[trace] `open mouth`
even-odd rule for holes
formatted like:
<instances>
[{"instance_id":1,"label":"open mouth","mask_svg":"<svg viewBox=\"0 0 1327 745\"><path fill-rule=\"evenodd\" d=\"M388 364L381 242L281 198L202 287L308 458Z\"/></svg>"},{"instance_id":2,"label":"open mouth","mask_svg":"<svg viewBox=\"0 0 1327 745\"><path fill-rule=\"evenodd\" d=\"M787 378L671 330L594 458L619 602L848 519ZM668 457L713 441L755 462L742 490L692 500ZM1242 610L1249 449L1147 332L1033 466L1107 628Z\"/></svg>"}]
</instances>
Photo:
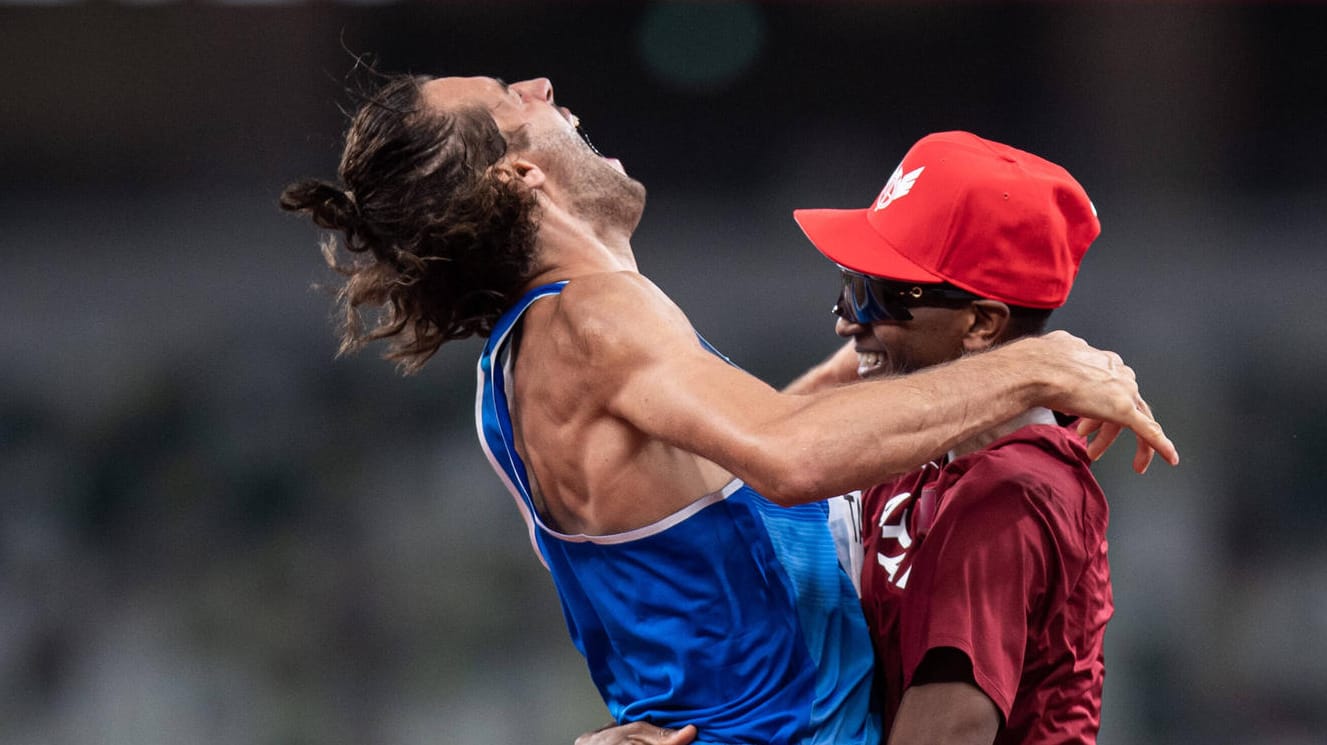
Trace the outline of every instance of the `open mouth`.
<instances>
[{"instance_id":1,"label":"open mouth","mask_svg":"<svg viewBox=\"0 0 1327 745\"><path fill-rule=\"evenodd\" d=\"M576 132L594 154L600 157L605 157L592 142L583 126L578 121L575 128Z\"/></svg>"},{"instance_id":2,"label":"open mouth","mask_svg":"<svg viewBox=\"0 0 1327 745\"><path fill-rule=\"evenodd\" d=\"M859 378L865 379L886 373L888 371L886 365L887 361L887 357L884 353L869 351L858 351L858 367L857 371Z\"/></svg>"},{"instance_id":3,"label":"open mouth","mask_svg":"<svg viewBox=\"0 0 1327 745\"><path fill-rule=\"evenodd\" d=\"M570 121L574 129L577 134L594 154L600 157L606 157L597 148L593 143L581 123L579 117L574 114L569 114Z\"/></svg>"}]
</instances>

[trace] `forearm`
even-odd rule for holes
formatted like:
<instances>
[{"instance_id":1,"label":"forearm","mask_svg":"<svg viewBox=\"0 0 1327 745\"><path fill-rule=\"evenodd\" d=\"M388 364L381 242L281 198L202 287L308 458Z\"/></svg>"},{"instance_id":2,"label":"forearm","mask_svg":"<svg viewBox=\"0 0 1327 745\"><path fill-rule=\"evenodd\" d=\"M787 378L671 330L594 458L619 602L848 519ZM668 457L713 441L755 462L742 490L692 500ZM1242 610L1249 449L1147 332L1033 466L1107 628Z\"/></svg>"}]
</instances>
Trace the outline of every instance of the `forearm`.
<instances>
[{"instance_id":1,"label":"forearm","mask_svg":"<svg viewBox=\"0 0 1327 745\"><path fill-rule=\"evenodd\" d=\"M1113 422L1089 444L1089 456L1099 455L1124 425L1147 439L1135 455L1135 468L1144 469L1155 445L1174 463L1178 456L1139 396L1132 372L1114 353L1100 351L1061 331L1042 337L1029 338L908 376L864 382L805 395L782 394L715 357L690 340L646 346L629 337L601 348L609 363L597 366L590 379L609 394L605 410L649 436L717 463L777 503L792 504L823 499L874 484L912 468L1037 405L1095 420Z\"/></svg>"},{"instance_id":2,"label":"forearm","mask_svg":"<svg viewBox=\"0 0 1327 745\"><path fill-rule=\"evenodd\" d=\"M765 485L779 502L797 502L818 499L873 484L939 456L961 442L1019 414L1047 397L1047 391L1055 389L1054 373L1019 349L1011 353L997 350L903 377L864 382L806 397L802 404L765 430L770 441L784 444L776 449L790 457L806 480L787 491L787 483ZM800 478L797 474L784 474L783 480Z\"/></svg>"}]
</instances>

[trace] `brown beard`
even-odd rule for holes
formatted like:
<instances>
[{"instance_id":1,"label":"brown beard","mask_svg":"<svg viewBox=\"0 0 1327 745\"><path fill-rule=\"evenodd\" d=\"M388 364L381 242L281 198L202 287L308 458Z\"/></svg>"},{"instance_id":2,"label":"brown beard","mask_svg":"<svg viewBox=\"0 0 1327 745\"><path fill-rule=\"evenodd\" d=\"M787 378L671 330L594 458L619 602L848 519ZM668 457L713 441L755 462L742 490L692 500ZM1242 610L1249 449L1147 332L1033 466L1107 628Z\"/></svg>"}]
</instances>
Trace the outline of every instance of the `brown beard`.
<instances>
[{"instance_id":1,"label":"brown beard","mask_svg":"<svg viewBox=\"0 0 1327 745\"><path fill-rule=\"evenodd\" d=\"M571 133L557 132L532 139L531 150L544 156L545 168L561 183L566 185L572 199L567 208L574 214L590 222L598 224L625 225L630 231L638 223L643 210L646 192L642 184L614 168L607 160L594 152L584 139Z\"/></svg>"}]
</instances>

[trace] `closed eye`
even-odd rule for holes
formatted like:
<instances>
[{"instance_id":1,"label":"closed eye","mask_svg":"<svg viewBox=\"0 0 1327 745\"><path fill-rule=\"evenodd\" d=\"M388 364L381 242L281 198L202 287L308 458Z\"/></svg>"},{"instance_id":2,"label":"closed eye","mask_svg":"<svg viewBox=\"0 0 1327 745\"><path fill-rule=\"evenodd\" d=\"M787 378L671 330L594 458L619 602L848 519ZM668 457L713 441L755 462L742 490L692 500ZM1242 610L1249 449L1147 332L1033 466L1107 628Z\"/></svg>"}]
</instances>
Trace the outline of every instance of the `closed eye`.
<instances>
[{"instance_id":1,"label":"closed eye","mask_svg":"<svg viewBox=\"0 0 1327 745\"><path fill-rule=\"evenodd\" d=\"M523 97L501 78L492 78L502 88L504 95L512 99L518 106L524 103Z\"/></svg>"}]
</instances>

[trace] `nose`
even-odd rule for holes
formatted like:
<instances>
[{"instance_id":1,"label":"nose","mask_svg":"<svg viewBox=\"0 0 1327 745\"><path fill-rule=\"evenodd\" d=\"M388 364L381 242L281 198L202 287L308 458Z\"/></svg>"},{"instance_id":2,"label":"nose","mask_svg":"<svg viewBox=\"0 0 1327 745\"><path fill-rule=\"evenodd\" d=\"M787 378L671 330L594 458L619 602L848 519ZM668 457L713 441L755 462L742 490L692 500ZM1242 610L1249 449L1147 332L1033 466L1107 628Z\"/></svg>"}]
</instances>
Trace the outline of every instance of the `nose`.
<instances>
[{"instance_id":1,"label":"nose","mask_svg":"<svg viewBox=\"0 0 1327 745\"><path fill-rule=\"evenodd\" d=\"M860 335L867 330L865 325L850 321L836 315L835 332L838 336L845 338L851 338Z\"/></svg>"},{"instance_id":2,"label":"nose","mask_svg":"<svg viewBox=\"0 0 1327 745\"><path fill-rule=\"evenodd\" d=\"M524 98L544 101L551 104L554 100L554 94L553 87L549 79L541 77L516 83L512 87Z\"/></svg>"}]
</instances>

